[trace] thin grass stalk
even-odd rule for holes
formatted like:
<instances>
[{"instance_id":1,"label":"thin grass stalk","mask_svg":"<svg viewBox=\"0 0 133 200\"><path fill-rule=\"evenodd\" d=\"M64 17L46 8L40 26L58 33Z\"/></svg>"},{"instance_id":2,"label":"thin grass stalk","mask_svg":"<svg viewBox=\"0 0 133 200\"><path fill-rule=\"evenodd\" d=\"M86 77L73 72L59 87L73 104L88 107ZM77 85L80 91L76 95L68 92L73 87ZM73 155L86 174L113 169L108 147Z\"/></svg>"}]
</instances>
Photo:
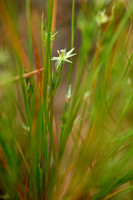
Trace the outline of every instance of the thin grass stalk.
<instances>
[{"instance_id":1,"label":"thin grass stalk","mask_svg":"<svg viewBox=\"0 0 133 200\"><path fill-rule=\"evenodd\" d=\"M31 0L26 0L26 10L27 24L28 38L28 47L29 55L30 67L32 71L33 69L33 57L32 48L32 44L31 29L30 24L31 24L30 20L31 18L31 14L30 10Z\"/></svg>"}]
</instances>

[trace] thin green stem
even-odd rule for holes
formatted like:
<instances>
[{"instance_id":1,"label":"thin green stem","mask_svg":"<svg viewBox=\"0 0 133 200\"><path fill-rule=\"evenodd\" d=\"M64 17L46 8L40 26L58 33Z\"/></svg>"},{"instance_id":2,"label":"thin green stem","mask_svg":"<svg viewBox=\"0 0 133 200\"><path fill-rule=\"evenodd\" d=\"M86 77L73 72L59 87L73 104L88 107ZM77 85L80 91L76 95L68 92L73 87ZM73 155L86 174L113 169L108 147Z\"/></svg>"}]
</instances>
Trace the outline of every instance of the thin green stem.
<instances>
[{"instance_id":1,"label":"thin green stem","mask_svg":"<svg viewBox=\"0 0 133 200\"><path fill-rule=\"evenodd\" d=\"M30 5L31 1L30 0L26 0L26 11L27 23L28 37L28 44L29 58L31 70L33 69L33 59L32 44L32 38L31 34L30 21L30 15L31 17L30 12Z\"/></svg>"},{"instance_id":2,"label":"thin green stem","mask_svg":"<svg viewBox=\"0 0 133 200\"><path fill-rule=\"evenodd\" d=\"M75 10L75 0L73 0L72 5L72 17L71 30L71 50L74 46L74 24ZM68 88L71 82L72 70L72 63L70 65L69 71L68 84ZM71 60L72 61L72 57Z\"/></svg>"}]
</instances>

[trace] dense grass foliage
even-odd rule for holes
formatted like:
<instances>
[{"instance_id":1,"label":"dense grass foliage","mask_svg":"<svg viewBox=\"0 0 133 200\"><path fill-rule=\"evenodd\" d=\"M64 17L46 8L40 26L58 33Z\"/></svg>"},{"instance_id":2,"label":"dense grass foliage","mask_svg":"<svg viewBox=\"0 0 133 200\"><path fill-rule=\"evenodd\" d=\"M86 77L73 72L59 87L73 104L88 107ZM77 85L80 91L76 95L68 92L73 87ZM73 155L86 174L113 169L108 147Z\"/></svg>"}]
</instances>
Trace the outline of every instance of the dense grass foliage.
<instances>
[{"instance_id":1,"label":"dense grass foliage","mask_svg":"<svg viewBox=\"0 0 133 200\"><path fill-rule=\"evenodd\" d=\"M16 6L16 1L0 0L0 31L2 35L0 53L0 199L20 200L26 200L31 199L36 200L40 199L51 200L82 200L133 199L133 87L133 71L132 64L133 60L132 45L132 34L133 6L132 1L121 0L101 1L80 1L80 8L78 17L75 21L75 0L72 0L71 41L71 49L67 49L59 50L57 56L53 57L52 53L53 43L56 38L56 10L59 2L52 0L46 0L46 11L47 15L45 20L43 13L40 31L41 43L41 57L37 48L34 26L32 19L31 8L31 0L25 0L25 14L27 22L27 48L24 46L20 36L19 25L17 18L18 12ZM54 110L54 101L57 90L62 81L62 75L67 62L69 66L68 82L63 110L60 117ZM81 36L81 45L79 51L74 50L74 35L75 25L80 30ZM72 86L72 79L74 83Z\"/></svg>"}]
</instances>

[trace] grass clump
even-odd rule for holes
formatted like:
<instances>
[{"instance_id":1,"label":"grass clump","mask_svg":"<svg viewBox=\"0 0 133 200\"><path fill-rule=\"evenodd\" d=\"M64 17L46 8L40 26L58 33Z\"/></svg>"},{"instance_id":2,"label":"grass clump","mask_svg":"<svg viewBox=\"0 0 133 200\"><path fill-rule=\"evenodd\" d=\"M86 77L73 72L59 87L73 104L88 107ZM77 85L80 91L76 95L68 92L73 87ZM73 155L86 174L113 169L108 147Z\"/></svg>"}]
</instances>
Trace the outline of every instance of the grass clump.
<instances>
[{"instance_id":1,"label":"grass clump","mask_svg":"<svg viewBox=\"0 0 133 200\"><path fill-rule=\"evenodd\" d=\"M132 2L122 1L81 1L77 22L77 26L81 33L81 45L79 51L74 50L74 24L75 0L72 1L71 45L70 51L65 49L58 51L58 57L52 57L53 40L56 39L55 23L55 7L58 5L56 1L50 0L46 2L47 14L46 21L42 15L41 30L41 47L42 57L41 62L35 38L31 15L30 0L26 1L27 36L28 44L27 46L28 54L24 49L18 30L15 25L14 19L15 14L9 8L10 2L1 0L0 5L0 9L1 31L6 42L1 46L0 53L1 78L0 83L0 192L0 199L23 200L34 199L70 200L89 199L95 200L120 199L133 199L133 163L132 159L133 151L133 127L132 123L133 117L132 111L133 103L132 78L133 78L132 65L133 56L132 51L132 11L133 7ZM66 66L66 62L70 63L67 88L64 105L64 109L60 117L54 110L54 101L58 87L61 81L64 67ZM75 65L76 65L75 79L72 72ZM74 78L74 84L72 85L72 78Z\"/></svg>"}]
</instances>

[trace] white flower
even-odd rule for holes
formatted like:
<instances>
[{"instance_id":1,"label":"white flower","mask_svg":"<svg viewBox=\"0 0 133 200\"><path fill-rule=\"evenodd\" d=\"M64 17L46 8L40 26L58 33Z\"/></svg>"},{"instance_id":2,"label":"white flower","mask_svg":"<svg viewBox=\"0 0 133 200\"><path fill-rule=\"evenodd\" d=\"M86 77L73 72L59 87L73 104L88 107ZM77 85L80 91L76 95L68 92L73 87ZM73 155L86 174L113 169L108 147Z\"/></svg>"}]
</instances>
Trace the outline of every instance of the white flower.
<instances>
[{"instance_id":1,"label":"white flower","mask_svg":"<svg viewBox=\"0 0 133 200\"><path fill-rule=\"evenodd\" d=\"M66 49L63 49L59 51L57 49L57 51L59 55L58 57L54 57L53 56L52 61L57 61L56 64L56 70L58 70L59 66L64 62L73 63L69 60L67 59L73 56L77 54L76 53L72 54L72 53L74 50L74 49L73 47L70 51L66 52Z\"/></svg>"},{"instance_id":2,"label":"white flower","mask_svg":"<svg viewBox=\"0 0 133 200\"><path fill-rule=\"evenodd\" d=\"M106 23L112 19L112 17L110 17L105 14L105 10L101 11L99 11L95 19L98 26L102 25L102 24Z\"/></svg>"}]
</instances>

